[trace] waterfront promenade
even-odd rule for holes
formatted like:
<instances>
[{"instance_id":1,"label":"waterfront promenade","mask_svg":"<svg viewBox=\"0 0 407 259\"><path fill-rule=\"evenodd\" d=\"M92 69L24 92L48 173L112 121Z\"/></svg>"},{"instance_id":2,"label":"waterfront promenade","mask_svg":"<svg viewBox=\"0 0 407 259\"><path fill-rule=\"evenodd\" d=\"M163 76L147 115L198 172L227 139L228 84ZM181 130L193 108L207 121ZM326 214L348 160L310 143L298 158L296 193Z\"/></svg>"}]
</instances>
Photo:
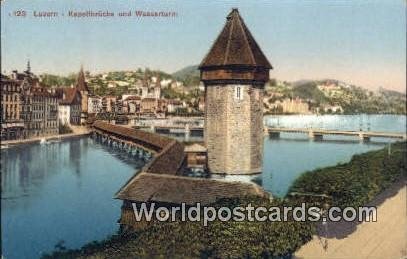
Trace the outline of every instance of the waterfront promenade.
<instances>
[{"instance_id":1,"label":"waterfront promenade","mask_svg":"<svg viewBox=\"0 0 407 259\"><path fill-rule=\"evenodd\" d=\"M47 141L52 140L60 140L68 138L83 136L90 134L90 130L86 127L82 126L70 126L73 131L72 133L64 134L53 135L36 137L35 138L23 139L13 140L1 141L1 145L3 146L12 145L24 144L37 143L42 141L43 140Z\"/></svg>"},{"instance_id":2,"label":"waterfront promenade","mask_svg":"<svg viewBox=\"0 0 407 259\"><path fill-rule=\"evenodd\" d=\"M392 259L405 258L407 255L407 231L406 186L404 185L395 195L385 200L377 209L377 222L366 222L358 225L356 231L346 237L341 239L333 238L328 238L328 248L324 250L323 245L326 239L315 236L312 240L299 249L295 254L295 258L305 258L310 259L315 258L385 258Z\"/></svg>"}]
</instances>

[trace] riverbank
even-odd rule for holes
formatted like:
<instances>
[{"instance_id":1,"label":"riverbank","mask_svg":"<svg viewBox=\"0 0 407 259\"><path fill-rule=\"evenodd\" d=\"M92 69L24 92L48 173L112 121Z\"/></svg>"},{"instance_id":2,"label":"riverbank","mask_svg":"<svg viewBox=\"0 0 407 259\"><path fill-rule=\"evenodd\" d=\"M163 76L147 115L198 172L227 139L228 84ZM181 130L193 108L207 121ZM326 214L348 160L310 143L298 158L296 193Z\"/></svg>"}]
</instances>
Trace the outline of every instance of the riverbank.
<instances>
[{"instance_id":1,"label":"riverbank","mask_svg":"<svg viewBox=\"0 0 407 259\"><path fill-rule=\"evenodd\" d=\"M44 136L26 139L10 140L5 141L1 141L1 145L3 149L3 147L8 147L23 144L28 144L39 143L42 141L56 141L70 138L79 137L85 136L90 134L90 129L83 127L78 126L76 127L71 127L73 131L73 133Z\"/></svg>"},{"instance_id":2,"label":"riverbank","mask_svg":"<svg viewBox=\"0 0 407 259\"><path fill-rule=\"evenodd\" d=\"M359 258L403 258L407 256L407 222L406 213L407 215L406 204L407 190L405 181L400 181L379 195L375 199L370 205L374 206L376 202L382 203L377 207L377 222L365 222L356 226L356 229L349 235L343 238L337 237L322 238L319 236L314 236L312 240L300 248L295 254L295 258L356 258L355 255ZM342 228L338 229L341 231L345 230L345 224L342 224ZM337 230L329 228L329 232L335 233ZM327 242L327 247L324 249L325 242Z\"/></svg>"}]
</instances>

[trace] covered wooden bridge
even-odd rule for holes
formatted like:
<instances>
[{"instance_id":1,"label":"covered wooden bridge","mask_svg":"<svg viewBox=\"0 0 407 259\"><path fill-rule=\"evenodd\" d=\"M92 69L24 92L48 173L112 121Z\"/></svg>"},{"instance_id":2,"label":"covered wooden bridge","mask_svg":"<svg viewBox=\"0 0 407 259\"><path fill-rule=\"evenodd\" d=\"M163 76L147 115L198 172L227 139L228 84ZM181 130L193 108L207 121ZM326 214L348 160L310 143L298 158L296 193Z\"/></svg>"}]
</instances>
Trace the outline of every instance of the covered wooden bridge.
<instances>
[{"instance_id":1,"label":"covered wooden bridge","mask_svg":"<svg viewBox=\"0 0 407 259\"><path fill-rule=\"evenodd\" d=\"M135 145L139 147L143 147L147 150L153 153L152 159L143 167L141 171L132 176L116 194L116 198L123 200L122 212L120 223L123 229L137 229L145 226L146 222L139 222L135 220L133 209L131 204L150 203L154 202L165 206L177 206L183 203L190 205L198 203L202 205L213 203L220 198L226 198L241 197L249 195L253 195L265 197L269 197L269 194L260 187L252 183L232 182L203 178L188 177L183 175L186 162L186 156L183 144L177 141L157 134L110 124L102 121L96 121L93 125L93 133L95 137L107 139L120 142L122 146L131 145Z\"/></svg>"}]
</instances>

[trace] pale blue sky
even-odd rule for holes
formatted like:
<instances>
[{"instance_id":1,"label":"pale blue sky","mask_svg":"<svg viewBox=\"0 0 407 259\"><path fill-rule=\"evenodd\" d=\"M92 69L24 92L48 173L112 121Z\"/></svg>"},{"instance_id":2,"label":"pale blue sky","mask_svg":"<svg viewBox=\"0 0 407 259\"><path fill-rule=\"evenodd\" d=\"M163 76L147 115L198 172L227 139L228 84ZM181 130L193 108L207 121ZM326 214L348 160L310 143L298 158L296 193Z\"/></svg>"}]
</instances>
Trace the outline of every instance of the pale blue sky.
<instances>
[{"instance_id":1,"label":"pale blue sky","mask_svg":"<svg viewBox=\"0 0 407 259\"><path fill-rule=\"evenodd\" d=\"M65 74L78 71L81 63L91 72L135 69L139 67L148 67L173 72L185 66L199 63L202 59L224 24L225 17L232 7L237 7L255 38L275 68L271 73L272 77L284 80L334 78L374 89L380 86L405 92L406 78L406 0L358 1L291 1L287 0L263 1L149 1L135 0L131 1L71 0L5 0L2 4L1 14L2 50L2 71L21 70L25 68L26 60L30 58L33 71L37 73L47 73ZM114 12L131 10L174 11L178 13L178 18L69 18L66 13L70 10L76 11L97 10L108 10ZM29 17L33 11L56 11L66 17L52 18L15 17L8 15L17 10L27 10Z\"/></svg>"}]
</instances>

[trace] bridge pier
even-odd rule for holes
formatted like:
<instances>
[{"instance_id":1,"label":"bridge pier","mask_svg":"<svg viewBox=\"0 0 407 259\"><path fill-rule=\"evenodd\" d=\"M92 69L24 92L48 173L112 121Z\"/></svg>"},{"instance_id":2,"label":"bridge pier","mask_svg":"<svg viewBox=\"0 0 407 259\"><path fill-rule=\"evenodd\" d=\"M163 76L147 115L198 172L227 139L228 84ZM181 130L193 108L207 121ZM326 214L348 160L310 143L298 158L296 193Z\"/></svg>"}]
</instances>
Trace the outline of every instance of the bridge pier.
<instances>
[{"instance_id":1,"label":"bridge pier","mask_svg":"<svg viewBox=\"0 0 407 259\"><path fill-rule=\"evenodd\" d=\"M366 135L361 132L361 134L360 132L358 136L360 140L360 141L364 142L368 142L370 141L370 137Z\"/></svg>"},{"instance_id":2,"label":"bridge pier","mask_svg":"<svg viewBox=\"0 0 407 259\"><path fill-rule=\"evenodd\" d=\"M309 138L314 140L317 141L322 141L323 139L323 134L321 133L315 133L314 131L310 130L308 132L308 136Z\"/></svg>"},{"instance_id":3,"label":"bridge pier","mask_svg":"<svg viewBox=\"0 0 407 259\"><path fill-rule=\"evenodd\" d=\"M269 133L269 137L273 139L279 139L280 137L280 132L276 132L270 131Z\"/></svg>"},{"instance_id":4,"label":"bridge pier","mask_svg":"<svg viewBox=\"0 0 407 259\"><path fill-rule=\"evenodd\" d=\"M322 141L323 139L323 135L321 134L314 134L313 140L314 139L316 141Z\"/></svg>"}]
</instances>

